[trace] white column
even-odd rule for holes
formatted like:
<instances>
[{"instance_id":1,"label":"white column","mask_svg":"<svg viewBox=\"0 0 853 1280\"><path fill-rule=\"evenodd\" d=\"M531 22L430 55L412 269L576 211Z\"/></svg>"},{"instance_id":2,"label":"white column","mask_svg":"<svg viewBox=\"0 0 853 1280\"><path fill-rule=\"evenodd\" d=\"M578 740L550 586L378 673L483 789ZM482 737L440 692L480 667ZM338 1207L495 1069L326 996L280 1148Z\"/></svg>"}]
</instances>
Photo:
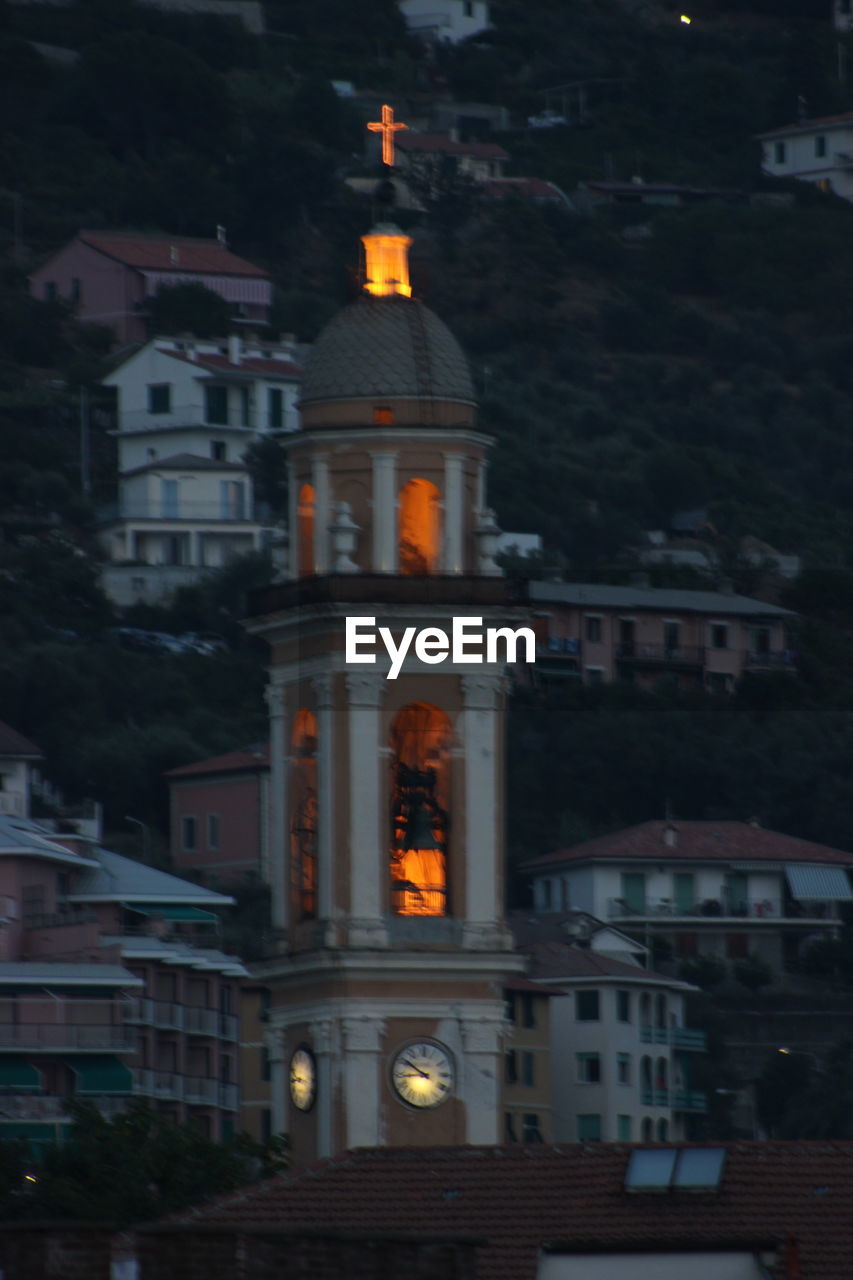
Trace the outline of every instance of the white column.
<instances>
[{"instance_id":1,"label":"white column","mask_svg":"<svg viewBox=\"0 0 853 1280\"><path fill-rule=\"evenodd\" d=\"M486 1014L481 1018L462 1018L461 1027L464 1060L460 1092L465 1107L466 1129L465 1141L469 1144L492 1145L502 1140L501 1106L502 1054L501 1033L502 1022L499 1016Z\"/></svg>"},{"instance_id":2,"label":"white column","mask_svg":"<svg viewBox=\"0 0 853 1280\"><path fill-rule=\"evenodd\" d=\"M270 1092L272 1133L285 1133L289 1131L289 1103L288 1070L286 1035L283 1027L272 1025L266 1030L264 1040L270 1059Z\"/></svg>"},{"instance_id":3,"label":"white column","mask_svg":"<svg viewBox=\"0 0 853 1280\"><path fill-rule=\"evenodd\" d=\"M462 573L464 568L464 468L465 458L459 454L445 453L444 538L444 571L448 573Z\"/></svg>"},{"instance_id":4,"label":"white column","mask_svg":"<svg viewBox=\"0 0 853 1280\"><path fill-rule=\"evenodd\" d=\"M395 573L397 568L397 518L396 503L397 499L396 452L372 452L373 484L373 572Z\"/></svg>"},{"instance_id":5,"label":"white column","mask_svg":"<svg viewBox=\"0 0 853 1280\"><path fill-rule=\"evenodd\" d=\"M314 553L313 560L315 572L319 574L328 572L328 558L329 536L328 528L331 522L331 510L330 506L328 464L325 457L315 456L312 460L312 474L315 497L314 530Z\"/></svg>"},{"instance_id":6,"label":"white column","mask_svg":"<svg viewBox=\"0 0 853 1280\"><path fill-rule=\"evenodd\" d=\"M192 566L202 566L201 547L201 534L196 530L189 530L188 563Z\"/></svg>"},{"instance_id":7,"label":"white column","mask_svg":"<svg viewBox=\"0 0 853 1280\"><path fill-rule=\"evenodd\" d=\"M332 1070L333 1059L337 1057L334 1051L331 1020L322 1018L311 1022L309 1030L311 1047L314 1053L317 1071L316 1089L317 1123L317 1158L326 1158L335 1154L333 1124L336 1093Z\"/></svg>"},{"instance_id":8,"label":"white column","mask_svg":"<svg viewBox=\"0 0 853 1280\"><path fill-rule=\"evenodd\" d=\"M385 684L384 676L349 673L347 677L348 702L350 826L349 837L350 868L349 945L362 946L386 945L387 933L384 921L384 897L388 872L387 864L389 839L383 816L380 741L380 710Z\"/></svg>"},{"instance_id":9,"label":"white column","mask_svg":"<svg viewBox=\"0 0 853 1280\"><path fill-rule=\"evenodd\" d=\"M498 732L501 721L498 712L498 697L503 675L464 676L461 681L464 696L463 739L465 758L465 848L466 918L463 927L464 945L474 948L494 946L497 942L499 908L498 881L504 869L498 862L501 845L498 817L501 808L498 792Z\"/></svg>"},{"instance_id":10,"label":"white column","mask_svg":"<svg viewBox=\"0 0 853 1280\"><path fill-rule=\"evenodd\" d=\"M283 685L268 684L265 695L269 710L270 742L269 819L269 838L268 859L272 922L275 928L287 928L290 917L289 876L289 843L287 838L288 816L289 766L286 693Z\"/></svg>"},{"instance_id":11,"label":"white column","mask_svg":"<svg viewBox=\"0 0 853 1280\"><path fill-rule=\"evenodd\" d=\"M317 913L320 921L329 921L334 913L333 898L335 834L333 712L334 708L333 679L329 673L313 678L317 710L317 780L318 802L317 863Z\"/></svg>"},{"instance_id":12,"label":"white column","mask_svg":"<svg viewBox=\"0 0 853 1280\"><path fill-rule=\"evenodd\" d=\"M381 1080L380 1057L385 1026L383 1019L373 1016L343 1018L344 1053L343 1079L346 1125L346 1148L351 1149L357 1147L382 1145L384 1136L380 1122L380 1088Z\"/></svg>"}]
</instances>

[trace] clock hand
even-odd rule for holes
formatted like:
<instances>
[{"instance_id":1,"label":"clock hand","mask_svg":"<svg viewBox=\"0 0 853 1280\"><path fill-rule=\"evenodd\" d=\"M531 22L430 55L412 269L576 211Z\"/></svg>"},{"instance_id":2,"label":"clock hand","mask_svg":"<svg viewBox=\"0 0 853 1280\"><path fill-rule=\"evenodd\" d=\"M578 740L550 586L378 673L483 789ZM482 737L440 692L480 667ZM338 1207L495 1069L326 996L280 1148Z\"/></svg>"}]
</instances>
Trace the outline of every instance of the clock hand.
<instances>
[{"instance_id":1,"label":"clock hand","mask_svg":"<svg viewBox=\"0 0 853 1280\"><path fill-rule=\"evenodd\" d=\"M404 1059L403 1062L414 1070L417 1074L426 1079L430 1079L429 1073L423 1071L408 1059Z\"/></svg>"}]
</instances>

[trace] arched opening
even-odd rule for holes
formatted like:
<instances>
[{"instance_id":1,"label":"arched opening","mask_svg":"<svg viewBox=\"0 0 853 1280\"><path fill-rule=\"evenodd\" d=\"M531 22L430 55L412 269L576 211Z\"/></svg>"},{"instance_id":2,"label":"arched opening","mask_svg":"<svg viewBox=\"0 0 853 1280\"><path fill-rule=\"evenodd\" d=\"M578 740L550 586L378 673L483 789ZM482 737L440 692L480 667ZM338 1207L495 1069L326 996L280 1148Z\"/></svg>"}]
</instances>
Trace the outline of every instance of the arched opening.
<instances>
[{"instance_id":1,"label":"arched opening","mask_svg":"<svg viewBox=\"0 0 853 1280\"><path fill-rule=\"evenodd\" d=\"M449 754L451 727L449 717L436 707L423 703L415 703L402 708L395 718L391 729L392 763L391 792L391 839L390 862L392 909L396 914L439 916L447 915L447 847L450 799Z\"/></svg>"},{"instance_id":2,"label":"arched opening","mask_svg":"<svg viewBox=\"0 0 853 1280\"><path fill-rule=\"evenodd\" d=\"M309 484L305 484L300 488L297 507L298 555L298 572L300 578L314 574L314 538L315 516L315 495L313 487Z\"/></svg>"},{"instance_id":3,"label":"arched opening","mask_svg":"<svg viewBox=\"0 0 853 1280\"><path fill-rule=\"evenodd\" d=\"M315 716L310 710L300 709L295 716L291 744L292 769L291 776L291 817L290 840L291 888L294 916L296 922L316 918L317 869L316 865L317 847L317 729Z\"/></svg>"},{"instance_id":4,"label":"arched opening","mask_svg":"<svg viewBox=\"0 0 853 1280\"><path fill-rule=\"evenodd\" d=\"M656 996L656 1027L662 1029L666 1028L667 1022L667 1005L666 998L662 993Z\"/></svg>"},{"instance_id":5,"label":"arched opening","mask_svg":"<svg viewBox=\"0 0 853 1280\"><path fill-rule=\"evenodd\" d=\"M669 1087L668 1080L668 1060L662 1057L658 1057L656 1065L655 1078L655 1090L659 1092L667 1092Z\"/></svg>"},{"instance_id":6,"label":"arched opening","mask_svg":"<svg viewBox=\"0 0 853 1280\"><path fill-rule=\"evenodd\" d=\"M644 1055L641 1060L641 1088L644 1093L649 1093L652 1089L652 1060L650 1056Z\"/></svg>"},{"instance_id":7,"label":"arched opening","mask_svg":"<svg viewBox=\"0 0 853 1280\"><path fill-rule=\"evenodd\" d=\"M657 1140L660 1142L664 1142L668 1141L668 1121L664 1118L660 1118L657 1123Z\"/></svg>"},{"instance_id":8,"label":"arched opening","mask_svg":"<svg viewBox=\"0 0 853 1280\"><path fill-rule=\"evenodd\" d=\"M653 1120L649 1117L645 1117L642 1122L642 1140L645 1144L653 1141Z\"/></svg>"},{"instance_id":9,"label":"arched opening","mask_svg":"<svg viewBox=\"0 0 853 1280\"><path fill-rule=\"evenodd\" d=\"M401 574L415 576L434 573L438 564L440 540L440 493L436 486L427 480L416 478L409 481L401 490L399 496L399 570Z\"/></svg>"}]
</instances>

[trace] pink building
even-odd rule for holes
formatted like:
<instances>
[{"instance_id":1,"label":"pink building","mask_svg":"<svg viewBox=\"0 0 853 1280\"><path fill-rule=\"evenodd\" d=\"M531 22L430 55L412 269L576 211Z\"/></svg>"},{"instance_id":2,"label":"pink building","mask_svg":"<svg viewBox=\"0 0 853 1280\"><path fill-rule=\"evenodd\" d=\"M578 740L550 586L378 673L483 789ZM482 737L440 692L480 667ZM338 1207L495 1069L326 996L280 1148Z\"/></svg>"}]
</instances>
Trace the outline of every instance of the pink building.
<instances>
[{"instance_id":1,"label":"pink building","mask_svg":"<svg viewBox=\"0 0 853 1280\"><path fill-rule=\"evenodd\" d=\"M24 1137L35 1147L55 1141L68 1123L65 1106L71 1096L93 1101L106 1116L124 1109L131 1097L142 1096L178 1123L191 1119L213 1138L225 1137L233 1130L239 1106L239 987L247 973L240 962L217 947L219 920L213 909L228 905L231 899L106 850L89 837L54 832L26 818L0 818L0 1138Z\"/></svg>"},{"instance_id":2,"label":"pink building","mask_svg":"<svg viewBox=\"0 0 853 1280\"><path fill-rule=\"evenodd\" d=\"M30 293L40 300L62 299L73 306L79 319L112 327L120 346L147 340L147 301L162 287L199 282L232 304L236 318L259 326L268 322L272 293L271 281L262 269L231 252L219 239L194 239L118 231L83 231L56 253L30 276Z\"/></svg>"},{"instance_id":3,"label":"pink building","mask_svg":"<svg viewBox=\"0 0 853 1280\"><path fill-rule=\"evenodd\" d=\"M253 874L268 880L268 827L269 743L263 743L175 769L166 774L170 787L170 845L175 865L181 870L201 871L207 882L234 880Z\"/></svg>"}]
</instances>

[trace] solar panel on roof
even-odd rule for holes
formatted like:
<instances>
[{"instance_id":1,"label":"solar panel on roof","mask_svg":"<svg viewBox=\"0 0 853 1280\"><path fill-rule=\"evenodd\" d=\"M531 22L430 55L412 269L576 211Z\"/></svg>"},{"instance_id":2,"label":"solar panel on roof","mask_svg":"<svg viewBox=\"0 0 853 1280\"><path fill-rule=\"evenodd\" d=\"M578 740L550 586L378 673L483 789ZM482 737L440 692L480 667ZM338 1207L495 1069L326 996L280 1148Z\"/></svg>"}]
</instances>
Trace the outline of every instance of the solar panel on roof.
<instances>
[{"instance_id":1,"label":"solar panel on roof","mask_svg":"<svg viewBox=\"0 0 853 1280\"><path fill-rule=\"evenodd\" d=\"M625 1188L629 1191L664 1191L669 1188L678 1152L673 1149L650 1148L634 1150L631 1154L625 1180Z\"/></svg>"},{"instance_id":2,"label":"solar panel on roof","mask_svg":"<svg viewBox=\"0 0 853 1280\"><path fill-rule=\"evenodd\" d=\"M714 1190L719 1186L725 1160L725 1150L721 1148L691 1148L680 1151L671 1185L675 1188L698 1190Z\"/></svg>"}]
</instances>

